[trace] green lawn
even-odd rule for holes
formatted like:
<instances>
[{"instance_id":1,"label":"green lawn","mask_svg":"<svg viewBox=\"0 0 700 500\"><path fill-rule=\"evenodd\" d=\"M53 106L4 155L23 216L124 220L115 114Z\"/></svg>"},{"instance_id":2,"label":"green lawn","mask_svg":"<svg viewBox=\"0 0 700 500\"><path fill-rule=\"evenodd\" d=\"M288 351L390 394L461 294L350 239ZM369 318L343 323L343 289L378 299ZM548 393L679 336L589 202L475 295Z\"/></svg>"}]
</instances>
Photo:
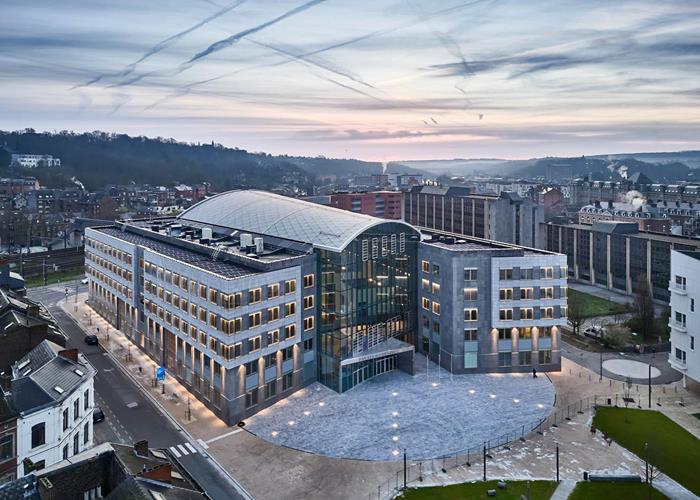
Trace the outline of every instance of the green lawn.
<instances>
[{"instance_id":1,"label":"green lawn","mask_svg":"<svg viewBox=\"0 0 700 500\"><path fill-rule=\"evenodd\" d=\"M569 307L573 308L572 304L580 304L582 317L591 317L611 315L625 313L630 311L630 306L605 299L569 288L568 293L568 299Z\"/></svg>"},{"instance_id":2,"label":"green lawn","mask_svg":"<svg viewBox=\"0 0 700 500\"><path fill-rule=\"evenodd\" d=\"M645 483L600 482L579 482L573 492L568 498L568 500L588 500L592 499L599 500L642 499L648 498L649 486ZM653 488L651 498L655 500L661 500L669 498Z\"/></svg>"},{"instance_id":3,"label":"green lawn","mask_svg":"<svg viewBox=\"0 0 700 500\"><path fill-rule=\"evenodd\" d=\"M644 445L648 442L650 462L657 464L662 471L697 495L700 495L700 475L694 467L689 464L700 464L700 441L691 434L661 413L655 411L634 409L599 407L594 418L594 425L608 436L643 459L645 455Z\"/></svg>"},{"instance_id":4,"label":"green lawn","mask_svg":"<svg viewBox=\"0 0 700 500\"><path fill-rule=\"evenodd\" d=\"M79 268L75 269L70 269L59 271L48 271L47 284L52 284L77 279L83 279L85 276L85 268ZM25 279L25 288L31 288L45 285L44 284L44 280L42 276L36 276Z\"/></svg>"},{"instance_id":5,"label":"green lawn","mask_svg":"<svg viewBox=\"0 0 700 500\"><path fill-rule=\"evenodd\" d=\"M487 489L497 489L497 499L514 500L519 500L522 495L527 494L528 488L528 481L507 481L507 487L504 491L497 488L497 481L486 481L488 482L465 483L440 487L430 487L410 489L398 498L410 500L421 500L425 499L436 500L471 499L487 499ZM556 481L530 481L530 500L546 500L550 498L557 486Z\"/></svg>"}]
</instances>

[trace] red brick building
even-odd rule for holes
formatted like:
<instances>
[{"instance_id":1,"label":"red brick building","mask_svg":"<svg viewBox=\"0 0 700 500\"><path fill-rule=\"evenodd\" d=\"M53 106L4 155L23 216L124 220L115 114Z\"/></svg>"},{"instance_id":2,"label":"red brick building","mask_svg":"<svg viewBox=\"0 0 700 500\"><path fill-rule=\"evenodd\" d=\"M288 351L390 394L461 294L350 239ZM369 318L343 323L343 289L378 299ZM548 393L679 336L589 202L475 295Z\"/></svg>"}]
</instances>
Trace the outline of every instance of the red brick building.
<instances>
[{"instance_id":1,"label":"red brick building","mask_svg":"<svg viewBox=\"0 0 700 500\"><path fill-rule=\"evenodd\" d=\"M330 206L341 209L387 219L391 219L400 220L402 215L402 193L393 191L377 191L373 192L353 193L338 193L330 195Z\"/></svg>"}]
</instances>

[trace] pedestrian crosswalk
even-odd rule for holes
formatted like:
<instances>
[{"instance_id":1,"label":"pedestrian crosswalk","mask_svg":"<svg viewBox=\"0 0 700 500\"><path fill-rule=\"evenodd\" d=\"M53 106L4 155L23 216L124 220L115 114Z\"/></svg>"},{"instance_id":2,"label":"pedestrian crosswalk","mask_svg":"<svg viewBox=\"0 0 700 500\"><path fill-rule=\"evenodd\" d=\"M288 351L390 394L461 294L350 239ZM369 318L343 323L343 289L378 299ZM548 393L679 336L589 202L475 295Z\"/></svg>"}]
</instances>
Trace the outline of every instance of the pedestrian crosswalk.
<instances>
[{"instance_id":1,"label":"pedestrian crosswalk","mask_svg":"<svg viewBox=\"0 0 700 500\"><path fill-rule=\"evenodd\" d=\"M195 453L197 452L193 445L188 442L176 445L175 445L168 448L171 454L176 458L180 458L180 457Z\"/></svg>"}]
</instances>

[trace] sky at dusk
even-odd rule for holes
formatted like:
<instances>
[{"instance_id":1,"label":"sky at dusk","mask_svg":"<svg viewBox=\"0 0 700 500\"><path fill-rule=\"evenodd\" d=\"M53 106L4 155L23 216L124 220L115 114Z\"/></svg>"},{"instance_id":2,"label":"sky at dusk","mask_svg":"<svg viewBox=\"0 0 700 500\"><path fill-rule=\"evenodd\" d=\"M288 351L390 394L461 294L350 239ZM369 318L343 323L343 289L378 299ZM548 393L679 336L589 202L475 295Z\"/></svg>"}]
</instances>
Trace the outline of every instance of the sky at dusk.
<instances>
[{"instance_id":1,"label":"sky at dusk","mask_svg":"<svg viewBox=\"0 0 700 500\"><path fill-rule=\"evenodd\" d=\"M453 158L503 158L700 149L700 1L384 0L139 0L1 0L0 5L0 129L105 131L207 142L276 154L319 155L377 160Z\"/></svg>"}]
</instances>

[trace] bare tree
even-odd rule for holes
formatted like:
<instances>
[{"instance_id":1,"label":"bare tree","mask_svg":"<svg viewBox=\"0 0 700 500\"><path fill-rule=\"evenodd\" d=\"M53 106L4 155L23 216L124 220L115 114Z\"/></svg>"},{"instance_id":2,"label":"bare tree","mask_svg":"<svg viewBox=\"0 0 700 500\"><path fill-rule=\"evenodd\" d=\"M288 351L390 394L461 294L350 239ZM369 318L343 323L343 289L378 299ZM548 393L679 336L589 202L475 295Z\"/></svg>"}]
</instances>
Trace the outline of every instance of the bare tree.
<instances>
[{"instance_id":1,"label":"bare tree","mask_svg":"<svg viewBox=\"0 0 700 500\"><path fill-rule=\"evenodd\" d=\"M584 316L583 306L580 300L570 297L568 300L568 304L567 321L571 326L574 335L578 335L581 329L589 319Z\"/></svg>"},{"instance_id":2,"label":"bare tree","mask_svg":"<svg viewBox=\"0 0 700 500\"><path fill-rule=\"evenodd\" d=\"M651 288L646 274L642 274L638 276L635 294L634 306L636 313L641 335L646 339L650 338L653 334L654 328L655 311Z\"/></svg>"},{"instance_id":3,"label":"bare tree","mask_svg":"<svg viewBox=\"0 0 700 500\"><path fill-rule=\"evenodd\" d=\"M657 464L660 462L660 450L645 443L645 461L646 481L648 485L648 499L651 500L653 493L653 481L661 476L662 472Z\"/></svg>"}]
</instances>

